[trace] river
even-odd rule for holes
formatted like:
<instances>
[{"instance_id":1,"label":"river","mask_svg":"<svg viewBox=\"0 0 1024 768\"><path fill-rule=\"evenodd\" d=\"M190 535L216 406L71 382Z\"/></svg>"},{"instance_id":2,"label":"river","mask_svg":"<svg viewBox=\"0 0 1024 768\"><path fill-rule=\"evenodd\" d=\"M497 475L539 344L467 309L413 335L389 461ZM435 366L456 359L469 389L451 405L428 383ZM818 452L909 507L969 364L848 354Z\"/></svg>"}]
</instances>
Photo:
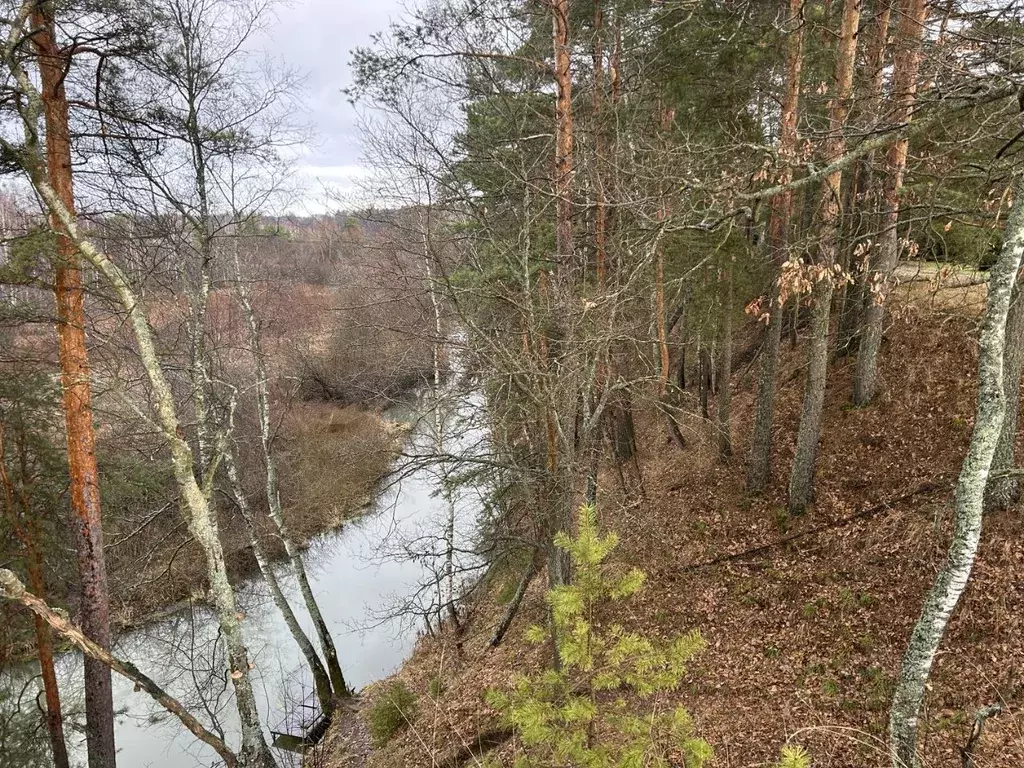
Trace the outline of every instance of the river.
<instances>
[{"instance_id":1,"label":"river","mask_svg":"<svg viewBox=\"0 0 1024 768\"><path fill-rule=\"evenodd\" d=\"M449 515L449 500L444 497L439 470L422 461L403 469L401 461L367 514L315 539L304 556L312 587L333 636L349 686L359 689L394 672L409 655L424 625L422 618L399 615L401 606L435 598L435 592L423 587L436 579L438 542ZM114 653L133 662L184 703L208 727L218 723L230 745L238 745L237 719L214 616L208 608L197 607L117 637ZM235 588L244 618L245 639L255 663L254 682L267 732L299 732L315 718L312 682L300 652L271 601L262 580L256 577ZM114 675L118 764L131 768L187 768L220 764L215 753L128 681ZM412 422L406 453L425 455L433 443L432 418L412 419L416 413L424 413L433 401L428 392L415 406L390 409L388 418ZM63 653L57 663L66 707L80 709L82 661L77 653ZM452 501L458 518L457 546L469 551L479 499L474 491L462 491ZM302 619L306 619L297 585L284 564L276 566L283 588ZM478 451L482 432L470 428L448 446L448 450ZM68 735L73 763L85 765L84 736L75 730ZM470 397L446 423L477 406ZM282 765L295 760L293 755L277 750ZM308 620L303 623L310 637L316 637Z\"/></svg>"}]
</instances>

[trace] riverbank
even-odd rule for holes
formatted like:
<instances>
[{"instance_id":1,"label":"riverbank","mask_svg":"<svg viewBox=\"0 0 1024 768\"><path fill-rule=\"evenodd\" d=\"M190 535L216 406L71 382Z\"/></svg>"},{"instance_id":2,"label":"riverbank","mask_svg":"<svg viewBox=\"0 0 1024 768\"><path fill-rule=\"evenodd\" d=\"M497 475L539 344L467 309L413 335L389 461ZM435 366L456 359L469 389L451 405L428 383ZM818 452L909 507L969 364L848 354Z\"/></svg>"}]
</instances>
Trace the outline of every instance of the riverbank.
<instances>
[{"instance_id":1,"label":"riverbank","mask_svg":"<svg viewBox=\"0 0 1024 768\"><path fill-rule=\"evenodd\" d=\"M364 514L371 507L408 433L408 425L388 418L382 411L361 406L339 406L322 402L303 402L292 405L281 424L279 466L282 505L292 538L301 550L305 550L316 536L332 532ZM162 621L193 605L208 605L206 569L201 550L191 538L176 509L167 504L160 517L149 520L145 526L124 532L111 525L105 532L112 629L115 635ZM251 548L247 525L222 493L217 515L230 579L235 585L258 575L259 569ZM285 559L284 547L266 513L261 476L256 471L248 481L250 502L258 516L259 538L264 549L275 562ZM5 638L13 638L0 649L0 657L12 663L34 659L35 648L27 620L24 633L5 632ZM59 606L63 601L51 585L50 601ZM68 649L57 637L59 651Z\"/></svg>"},{"instance_id":2,"label":"riverbank","mask_svg":"<svg viewBox=\"0 0 1024 768\"><path fill-rule=\"evenodd\" d=\"M281 499L287 524L296 545L304 551L315 536L330 532L364 513L375 497L381 481L388 473L405 433L402 426L385 418L380 412L355 406L337 407L327 403L304 403L294 406L284 421L280 444ZM145 571L138 572L132 559L121 556L108 557L111 592L111 622L116 632L138 627L167 616L188 604L208 604L206 574L201 549L183 534L160 542L160 554L152 557ZM230 577L235 584L258 574L259 569L251 548L247 526L233 506L225 500L219 507L220 534ZM256 512L260 543L273 561L285 559L284 547L266 513L265 497L261 495L260 477L254 477L248 489L251 505Z\"/></svg>"},{"instance_id":3,"label":"riverbank","mask_svg":"<svg viewBox=\"0 0 1024 768\"><path fill-rule=\"evenodd\" d=\"M357 691L393 673L411 653L419 633L405 619L404 602L430 580L436 564L409 555L406 547L446 513L437 474L428 467L398 466L382 484L366 514L350 519L342 528L313 537L303 556L311 587L336 646L347 682ZM229 740L237 739L239 726L225 683L219 624L214 611L203 607L185 610L118 635L117 654L142 669L187 706L223 729ZM236 597L253 666L253 684L268 741L274 733L303 734L316 720L312 683L305 660L267 591L265 581L258 575L235 582ZM115 733L120 763L158 768L199 768L213 764L217 756L182 730L180 723L123 677L114 676ZM82 693L82 657L75 652L60 655L56 666L67 714L79 711ZM430 445L430 422L413 421L411 433L404 427L404 419L418 410L402 406L387 413L403 424L386 428L403 439L403 453ZM16 722L32 722L31 689L22 697L22 676L15 680L6 704L27 714ZM275 568L283 591L294 606L302 603L298 585L285 562ZM75 730L68 745L84 761L84 743ZM7 720L0 712L0 729Z\"/></svg>"}]
</instances>

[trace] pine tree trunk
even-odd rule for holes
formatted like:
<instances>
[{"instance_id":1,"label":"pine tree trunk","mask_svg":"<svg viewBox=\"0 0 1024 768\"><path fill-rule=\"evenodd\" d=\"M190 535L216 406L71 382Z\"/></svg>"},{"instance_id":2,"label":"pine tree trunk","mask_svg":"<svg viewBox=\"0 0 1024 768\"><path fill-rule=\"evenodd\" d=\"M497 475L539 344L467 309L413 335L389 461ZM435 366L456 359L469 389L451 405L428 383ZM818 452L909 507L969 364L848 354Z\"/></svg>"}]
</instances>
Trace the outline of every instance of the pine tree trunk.
<instances>
[{"instance_id":1,"label":"pine tree trunk","mask_svg":"<svg viewBox=\"0 0 1024 768\"><path fill-rule=\"evenodd\" d=\"M906 168L909 142L905 137L891 145L886 156L886 173L882 193L882 218L877 247L872 255L862 330L853 389L853 403L859 406L867 405L877 394L878 358L882 339L888 293L899 255L897 226L899 219L899 196ZM926 0L903 0L900 9L901 15L898 44L894 57L893 92L895 107L891 122L898 126L909 122L916 96L918 72L921 60L921 44L927 12Z\"/></svg>"},{"instance_id":2,"label":"pine tree trunk","mask_svg":"<svg viewBox=\"0 0 1024 768\"><path fill-rule=\"evenodd\" d=\"M961 469L955 492L953 536L945 562L925 600L921 614L913 630L902 665L890 713L890 748L894 768L916 768L920 765L917 753L918 720L933 662L951 616L969 580L982 532L984 493L1006 413L1007 404L1003 378L1007 339L1007 321L1017 275L1024 257L1024 183L1017 181L1012 213L1007 223L1003 246L998 262L990 272L987 305L980 340L977 413L969 448Z\"/></svg>"},{"instance_id":3,"label":"pine tree trunk","mask_svg":"<svg viewBox=\"0 0 1024 768\"><path fill-rule=\"evenodd\" d=\"M817 280L811 295L811 337L808 348L806 378L795 453L788 486L788 512L794 515L803 514L812 498L814 474L818 452L827 379L830 308L833 291L832 275Z\"/></svg>"},{"instance_id":4,"label":"pine tree trunk","mask_svg":"<svg viewBox=\"0 0 1024 768\"><path fill-rule=\"evenodd\" d=\"M70 488L70 497L82 594L81 607L83 632L102 648L110 648L109 603L104 554L98 468L95 451L95 429L92 417L90 371L86 340L83 280L76 245L65 235L59 219L51 213L51 226L58 235L55 274L55 295ZM54 2L49 1L38 4L32 14L46 131L46 164L50 186L68 211L75 213L68 108L64 85L65 70L71 63L58 48L55 38ZM113 768L116 760L111 672L103 663L89 656L84 661L87 748L89 768Z\"/></svg>"},{"instance_id":5,"label":"pine tree trunk","mask_svg":"<svg viewBox=\"0 0 1024 768\"><path fill-rule=\"evenodd\" d=\"M812 294L811 340L808 352L808 369L794 461L789 482L788 507L791 514L802 514L811 501L827 380L830 320L841 215L842 170L826 176L822 184L820 211L820 232L818 246L818 269ZM844 0L834 90L829 110L829 137L826 144L826 161L832 163L845 153L845 129L850 106L861 0Z\"/></svg>"},{"instance_id":6,"label":"pine tree trunk","mask_svg":"<svg viewBox=\"0 0 1024 768\"><path fill-rule=\"evenodd\" d=\"M569 30L569 0L550 0L553 23L554 70L556 90L555 158L554 179L555 211L555 237L557 268L560 284L557 291L562 292L575 278L576 266L574 252L572 187L574 172L574 126L572 104L571 46Z\"/></svg>"},{"instance_id":7,"label":"pine tree trunk","mask_svg":"<svg viewBox=\"0 0 1024 768\"><path fill-rule=\"evenodd\" d=\"M16 438L16 449L22 473L19 484L11 480L6 462L5 425L0 420L0 484L2 484L4 505L12 531L23 547L25 566L31 590L45 601L46 591L42 556L39 548L41 516L32 506L28 488L32 480L25 476L29 461L23 430ZM69 760L64 733L59 688L53 661L53 644L50 628L40 616L33 615L37 657L43 682L46 705L45 718L50 741L51 753L55 768L69 768Z\"/></svg>"},{"instance_id":8,"label":"pine tree trunk","mask_svg":"<svg viewBox=\"0 0 1024 768\"><path fill-rule=\"evenodd\" d=\"M862 108L869 119L877 123L885 72L885 58L893 0L876 0L873 40L865 58L865 68L869 77L867 98ZM852 352L859 338L867 294L867 279L869 271L865 265L856 262L854 253L851 257L851 271L854 282L847 286L840 316L837 338L837 351L841 356ZM875 152L870 152L864 159L856 164L853 172L857 177L856 187L859 199L851 199L851 204L858 215L853 227L854 235L851 244L855 244L867 234L874 233L877 217L872 210L879 199L878 180L875 171Z\"/></svg>"},{"instance_id":9,"label":"pine tree trunk","mask_svg":"<svg viewBox=\"0 0 1024 768\"><path fill-rule=\"evenodd\" d=\"M769 323L761 358L752 442L748 459L747 478L747 490L752 493L764 492L770 479L773 432L774 400L781 339L783 307L779 305L778 285L774 281L769 293ZM776 181L782 185L788 184L792 178L797 146L797 124L803 52L804 23L802 18L805 0L789 0L788 35L786 45L786 65L785 88L781 107L778 150L781 166ZM767 244L776 279L787 255L791 222L793 215L793 196L790 190L771 198Z\"/></svg>"},{"instance_id":10,"label":"pine tree trunk","mask_svg":"<svg viewBox=\"0 0 1024 768\"><path fill-rule=\"evenodd\" d=\"M50 740L51 752L55 768L69 768L69 758L64 735L63 718L58 682L54 666L53 643L50 628L42 617L33 615L38 660L43 681L46 709L45 717ZM42 558L38 548L38 536L32 535L32 541L26 547L27 572L30 589L44 601L46 592Z\"/></svg>"},{"instance_id":11,"label":"pine tree trunk","mask_svg":"<svg viewBox=\"0 0 1024 768\"><path fill-rule=\"evenodd\" d=\"M732 331L733 293L732 264L726 268L725 285L725 297L722 304L721 339L721 349L719 355L719 363L718 388L716 406L716 414L718 425L718 448L721 456L728 457L732 455L733 450L731 428L731 386L732 364Z\"/></svg>"},{"instance_id":12,"label":"pine tree trunk","mask_svg":"<svg viewBox=\"0 0 1024 768\"><path fill-rule=\"evenodd\" d=\"M594 76L592 102L596 172L594 215L594 241L597 283L601 290L605 288L607 280L607 218L606 181L608 153L606 137L603 124L604 56L603 38L604 28L604 14L601 0L595 3L593 24L594 28L594 37L592 47L592 59Z\"/></svg>"},{"instance_id":13,"label":"pine tree trunk","mask_svg":"<svg viewBox=\"0 0 1024 768\"><path fill-rule=\"evenodd\" d=\"M771 295L771 308L763 344L758 380L754 430L748 463L746 488L751 493L762 493L767 487L770 477L771 452L773 441L773 404L782 334L783 312L777 301L778 291L774 288Z\"/></svg>"},{"instance_id":14,"label":"pine tree trunk","mask_svg":"<svg viewBox=\"0 0 1024 768\"><path fill-rule=\"evenodd\" d=\"M572 79L569 0L550 0L556 95L554 176L556 275L554 315L561 324L574 306L573 298L577 269L574 246L573 195L574 157L574 121L572 107ZM559 456L559 440L556 420L560 413L570 413L578 400L574 393L555 391L563 388L554 375L547 397L551 400L546 426L548 443L550 479L548 497L551 507L547 524L549 571L549 581L553 587L569 583L571 576L571 563L568 553L554 546L553 537L559 531L569 532L572 528L571 495L567 490L573 486L569 456ZM548 368L562 370L559 364Z\"/></svg>"}]
</instances>

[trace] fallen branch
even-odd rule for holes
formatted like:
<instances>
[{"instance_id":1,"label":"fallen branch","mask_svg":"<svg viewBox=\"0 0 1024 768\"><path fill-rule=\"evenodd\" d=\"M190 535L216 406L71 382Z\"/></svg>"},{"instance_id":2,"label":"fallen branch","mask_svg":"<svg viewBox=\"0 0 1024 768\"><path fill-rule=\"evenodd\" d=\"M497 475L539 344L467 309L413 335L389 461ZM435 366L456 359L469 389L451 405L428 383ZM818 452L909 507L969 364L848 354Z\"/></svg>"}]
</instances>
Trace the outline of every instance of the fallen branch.
<instances>
[{"instance_id":1,"label":"fallen branch","mask_svg":"<svg viewBox=\"0 0 1024 768\"><path fill-rule=\"evenodd\" d=\"M82 631L65 617L49 606L44 600L29 592L14 573L6 569L0 569L0 596L9 600L20 603L47 622L52 628L87 655L102 662L114 671L135 683L137 689L145 690L153 699L181 721L184 726L202 741L210 746L221 756L228 768L236 768L237 757L220 738L209 731L176 700L130 662L119 659L84 635Z\"/></svg>"},{"instance_id":2,"label":"fallen branch","mask_svg":"<svg viewBox=\"0 0 1024 768\"><path fill-rule=\"evenodd\" d=\"M502 641L510 626L518 610L529 585L537 571L535 564L531 562L519 581L515 594L510 602L503 618L496 629L494 634L489 642L489 646L493 648L498 646Z\"/></svg>"},{"instance_id":3,"label":"fallen branch","mask_svg":"<svg viewBox=\"0 0 1024 768\"><path fill-rule=\"evenodd\" d=\"M516 734L513 729L501 728L496 730L486 731L475 736L469 744L437 763L440 768L460 768L471 761L477 760L485 754L507 742Z\"/></svg>"},{"instance_id":4,"label":"fallen branch","mask_svg":"<svg viewBox=\"0 0 1024 768\"><path fill-rule=\"evenodd\" d=\"M1004 712L1004 706L998 702L979 709L975 715L970 735L965 745L960 749L962 761L962 768L976 768L977 764L975 760L974 750L982 735L984 724L989 718L998 716Z\"/></svg>"},{"instance_id":5,"label":"fallen branch","mask_svg":"<svg viewBox=\"0 0 1024 768\"><path fill-rule=\"evenodd\" d=\"M691 572L723 563L747 559L800 539L844 527L852 523L869 518L890 510L893 505L927 492L934 490L940 486L937 482L930 480L922 483L913 489L892 498L848 516L820 526L795 533L772 542L739 552L692 564L683 568L681 572Z\"/></svg>"}]
</instances>

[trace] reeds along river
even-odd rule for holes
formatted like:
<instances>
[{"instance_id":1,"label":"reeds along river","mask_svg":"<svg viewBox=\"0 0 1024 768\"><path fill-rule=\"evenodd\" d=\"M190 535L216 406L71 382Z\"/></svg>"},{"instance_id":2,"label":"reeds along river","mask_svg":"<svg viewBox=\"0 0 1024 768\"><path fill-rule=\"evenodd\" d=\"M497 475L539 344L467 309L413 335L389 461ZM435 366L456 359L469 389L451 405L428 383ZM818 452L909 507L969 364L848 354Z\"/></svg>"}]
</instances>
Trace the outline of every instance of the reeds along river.
<instances>
[{"instance_id":1,"label":"reeds along river","mask_svg":"<svg viewBox=\"0 0 1024 768\"><path fill-rule=\"evenodd\" d=\"M357 689L391 674L408 657L424 625L421 618L393 615L400 606L437 599L431 585L441 569L442 534L451 510L438 467L426 461L400 462L366 515L314 540L304 557L313 588L335 641L348 683ZM158 681L205 724L223 732L232 747L238 744L237 717L214 616L208 608L196 607L116 638L115 651ZM271 732L299 732L316 720L312 682L300 652L259 578L237 586L239 604L244 614L245 639L256 665L254 681L269 741ZM188 768L218 764L218 757L149 698L115 675L116 739L119 765L135 768ZM434 444L433 394L427 391L414 406L397 406L388 417L412 423L406 452L422 456L430 453ZM475 395L447 411L445 450L479 452L485 435L479 427L459 427L480 407ZM65 707L81 712L82 660L77 653L65 653L57 661ZM463 489L452 499L457 515L457 548L468 552L479 502L477 492ZM0 706L10 706L20 698L22 709L35 708L35 671L27 664L0 681L10 694ZM306 619L297 585L284 564L277 565L279 579L301 619ZM73 762L85 765L84 735L67 728ZM0 754L0 766L46 765L20 759L12 742L10 755ZM307 619L304 626L311 639L316 637ZM294 758L280 752L282 765ZM37 738L45 742L45 732L39 729Z\"/></svg>"}]
</instances>

